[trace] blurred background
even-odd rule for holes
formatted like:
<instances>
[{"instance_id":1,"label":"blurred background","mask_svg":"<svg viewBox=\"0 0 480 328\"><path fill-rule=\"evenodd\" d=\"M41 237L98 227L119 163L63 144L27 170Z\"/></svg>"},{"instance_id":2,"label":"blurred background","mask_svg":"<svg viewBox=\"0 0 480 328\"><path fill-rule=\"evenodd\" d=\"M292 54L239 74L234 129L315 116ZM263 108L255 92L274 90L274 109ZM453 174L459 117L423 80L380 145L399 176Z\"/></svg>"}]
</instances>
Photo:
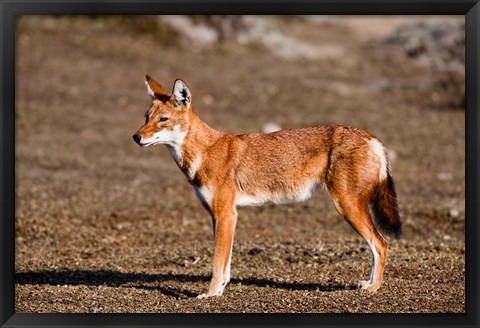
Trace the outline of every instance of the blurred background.
<instances>
[{"instance_id":1,"label":"blurred background","mask_svg":"<svg viewBox=\"0 0 480 328\"><path fill-rule=\"evenodd\" d=\"M58 16L22 16L16 21L16 312L464 312L465 111L464 16ZM192 92L195 111L213 128L234 133L269 132L277 129L338 123L360 127L379 137L389 150L404 230L403 240L392 242L383 288L373 303L371 296L357 293L352 286L369 275L372 256L366 244L336 212L327 195L320 190L307 203L241 208L239 213L232 266L232 283L227 288L223 300L211 299L199 303L193 297L206 287L210 274L213 245L210 219L195 197L193 191L164 146L139 148L130 137L143 123L149 101L143 80L147 73L169 90L176 78L183 78Z\"/></svg>"}]
</instances>

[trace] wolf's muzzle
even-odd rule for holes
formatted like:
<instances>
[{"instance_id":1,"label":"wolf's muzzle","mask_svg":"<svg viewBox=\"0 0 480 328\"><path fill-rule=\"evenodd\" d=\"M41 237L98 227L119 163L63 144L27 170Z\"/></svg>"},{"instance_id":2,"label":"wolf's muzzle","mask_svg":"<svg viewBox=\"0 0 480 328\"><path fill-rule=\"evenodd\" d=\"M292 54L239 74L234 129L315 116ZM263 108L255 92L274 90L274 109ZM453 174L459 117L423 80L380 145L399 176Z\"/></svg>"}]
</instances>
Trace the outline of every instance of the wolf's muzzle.
<instances>
[{"instance_id":1,"label":"wolf's muzzle","mask_svg":"<svg viewBox=\"0 0 480 328\"><path fill-rule=\"evenodd\" d=\"M133 140L138 144L140 144L142 137L138 134L134 134L133 136Z\"/></svg>"}]
</instances>

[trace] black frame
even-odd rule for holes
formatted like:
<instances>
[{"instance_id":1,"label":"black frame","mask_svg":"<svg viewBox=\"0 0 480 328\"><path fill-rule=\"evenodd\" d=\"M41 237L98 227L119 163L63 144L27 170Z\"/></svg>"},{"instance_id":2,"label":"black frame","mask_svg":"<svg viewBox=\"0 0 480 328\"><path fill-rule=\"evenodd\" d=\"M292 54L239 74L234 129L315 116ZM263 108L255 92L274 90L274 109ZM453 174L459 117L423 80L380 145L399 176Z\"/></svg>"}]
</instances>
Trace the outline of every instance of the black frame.
<instances>
[{"instance_id":1,"label":"black frame","mask_svg":"<svg viewBox=\"0 0 480 328\"><path fill-rule=\"evenodd\" d=\"M0 63L1 84L0 95L1 110L0 115L1 126L0 143L1 154L0 169L0 186L1 190L0 207L0 327L73 326L81 327L88 326L163 326L253 326L303 326L368 327L372 326L479 327L479 245L480 230L478 222L479 150L479 104L480 77L479 73L480 51L480 0L392 0L304 0L297 2L293 0L266 1L258 0L229 1L221 0L145 0L141 1L123 0L105 0L101 1L35 0L26 1L0 0L0 38L1 42ZM465 230L466 252L466 314L268 314L49 314L14 314L15 208L15 16L34 14L75 15L86 14L238 14L323 14L375 15L379 14L416 15L465 15L466 27L466 201L466 226Z\"/></svg>"}]
</instances>

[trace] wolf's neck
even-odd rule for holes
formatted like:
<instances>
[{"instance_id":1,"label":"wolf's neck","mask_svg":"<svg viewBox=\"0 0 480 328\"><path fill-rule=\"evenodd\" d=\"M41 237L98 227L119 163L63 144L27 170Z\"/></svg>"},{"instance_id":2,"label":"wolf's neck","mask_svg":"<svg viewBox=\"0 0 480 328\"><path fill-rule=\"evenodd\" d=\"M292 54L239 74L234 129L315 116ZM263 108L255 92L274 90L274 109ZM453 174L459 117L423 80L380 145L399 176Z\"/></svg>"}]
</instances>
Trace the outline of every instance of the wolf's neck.
<instances>
[{"instance_id":1,"label":"wolf's neck","mask_svg":"<svg viewBox=\"0 0 480 328\"><path fill-rule=\"evenodd\" d=\"M186 134L181 143L167 145L167 148L177 164L191 181L193 179L197 168L199 167L207 150L220 138L226 134L210 127L192 111L189 114L189 129Z\"/></svg>"}]
</instances>

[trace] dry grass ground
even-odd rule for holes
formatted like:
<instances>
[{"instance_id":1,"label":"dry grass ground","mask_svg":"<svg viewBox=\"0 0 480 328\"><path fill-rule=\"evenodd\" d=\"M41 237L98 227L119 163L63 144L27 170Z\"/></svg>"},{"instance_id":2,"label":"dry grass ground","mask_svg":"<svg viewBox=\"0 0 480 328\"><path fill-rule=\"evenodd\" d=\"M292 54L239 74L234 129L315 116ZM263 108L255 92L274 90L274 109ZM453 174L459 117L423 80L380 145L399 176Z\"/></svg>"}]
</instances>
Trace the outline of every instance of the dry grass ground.
<instances>
[{"instance_id":1,"label":"dry grass ground","mask_svg":"<svg viewBox=\"0 0 480 328\"><path fill-rule=\"evenodd\" d=\"M122 19L110 18L61 17L57 18L25 17L17 22L16 139L16 312L465 312L464 210L465 165L465 133L464 110L438 105L439 90L430 82L437 73L407 58L398 48L382 45L376 35L366 37L357 21L334 20L313 24L298 20L280 23L281 28L327 49L325 56L313 61L280 61L260 47L218 46L202 51L163 44L157 37L132 30ZM142 76L147 73L170 88L175 78L181 77L189 84L197 113L215 128L238 133L260 130L263 123L273 121L285 128L332 123L343 123L363 128L380 137L395 156L392 165L404 229L403 239L391 243L383 286L374 296L357 291L353 285L370 274L371 254L367 244L339 217L326 194L318 192L308 201L299 204L240 208L232 264L232 280L223 297L199 300L194 297L206 288L210 276L213 245L210 219L195 197L193 191L163 146L139 148L130 137L143 124L143 115L149 104ZM379 88L386 80L394 83L392 88ZM388 29L389 19L375 23Z\"/></svg>"}]
</instances>

